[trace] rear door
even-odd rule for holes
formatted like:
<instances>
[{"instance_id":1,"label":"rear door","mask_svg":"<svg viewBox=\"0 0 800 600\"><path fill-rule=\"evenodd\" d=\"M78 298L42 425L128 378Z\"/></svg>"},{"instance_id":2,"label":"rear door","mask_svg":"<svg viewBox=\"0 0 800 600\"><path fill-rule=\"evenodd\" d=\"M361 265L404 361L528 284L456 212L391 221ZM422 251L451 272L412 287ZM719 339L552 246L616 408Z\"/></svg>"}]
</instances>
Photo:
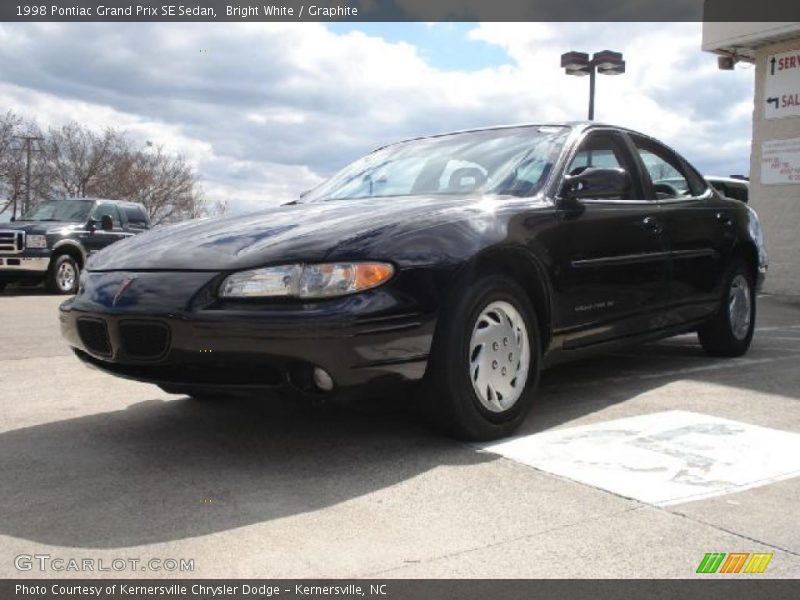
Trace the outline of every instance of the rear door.
<instances>
[{"instance_id":1,"label":"rear door","mask_svg":"<svg viewBox=\"0 0 800 600\"><path fill-rule=\"evenodd\" d=\"M688 163L667 147L652 139L634 134L629 134L644 169L646 194L660 206L660 213L670 251L670 284L668 318L671 325L706 318L717 308L725 265L725 256L735 240L735 229L729 207L717 202L710 186Z\"/></svg>"},{"instance_id":2,"label":"rear door","mask_svg":"<svg viewBox=\"0 0 800 600\"><path fill-rule=\"evenodd\" d=\"M91 219L95 222L95 229L88 235L84 244L86 248L90 253L100 250L113 243L130 235L124 229L121 215L117 205L112 202L98 202L91 215ZM100 221L103 215L111 216L113 227L111 231L104 231L100 225Z\"/></svg>"},{"instance_id":3,"label":"rear door","mask_svg":"<svg viewBox=\"0 0 800 600\"><path fill-rule=\"evenodd\" d=\"M123 212L126 220L126 230L128 233L135 234L140 233L149 229L149 223L146 215L142 209L138 206L132 205L124 205L120 208Z\"/></svg>"},{"instance_id":4,"label":"rear door","mask_svg":"<svg viewBox=\"0 0 800 600\"><path fill-rule=\"evenodd\" d=\"M625 169L631 176L631 187L622 197L582 199L578 205L568 206L562 204L559 209L558 239L553 244L558 254L555 278L556 284L559 335L564 348L575 348L661 328L667 290L668 256L658 204L646 198L642 184L638 161L634 160L629 142L617 130L598 130L590 133L582 140L564 173L575 174L589 166Z\"/></svg>"}]
</instances>

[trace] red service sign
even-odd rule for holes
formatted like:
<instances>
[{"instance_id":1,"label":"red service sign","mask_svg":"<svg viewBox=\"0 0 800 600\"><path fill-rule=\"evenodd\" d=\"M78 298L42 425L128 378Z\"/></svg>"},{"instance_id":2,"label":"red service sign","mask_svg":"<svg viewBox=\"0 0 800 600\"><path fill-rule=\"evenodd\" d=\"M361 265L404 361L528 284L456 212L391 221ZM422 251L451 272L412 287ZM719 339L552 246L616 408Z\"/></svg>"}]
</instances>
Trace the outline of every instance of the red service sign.
<instances>
[{"instance_id":1,"label":"red service sign","mask_svg":"<svg viewBox=\"0 0 800 600\"><path fill-rule=\"evenodd\" d=\"M787 117L800 116L800 50L791 51L767 56L765 78L763 107L765 119L777 119Z\"/></svg>"}]
</instances>

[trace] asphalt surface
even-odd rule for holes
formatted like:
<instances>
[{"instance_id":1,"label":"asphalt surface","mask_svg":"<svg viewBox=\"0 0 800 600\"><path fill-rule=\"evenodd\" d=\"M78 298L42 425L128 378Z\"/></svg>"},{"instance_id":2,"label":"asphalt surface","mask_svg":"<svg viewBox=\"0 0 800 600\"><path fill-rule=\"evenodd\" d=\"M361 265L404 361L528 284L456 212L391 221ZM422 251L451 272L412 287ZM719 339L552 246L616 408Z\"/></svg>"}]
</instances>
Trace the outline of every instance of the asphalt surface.
<instances>
[{"instance_id":1,"label":"asphalt surface","mask_svg":"<svg viewBox=\"0 0 800 600\"><path fill-rule=\"evenodd\" d=\"M439 436L402 408L402 398L382 399L352 407L307 407L276 399L199 402L163 393L153 386L116 379L81 365L58 336L57 309L60 298L35 291L0 295L0 577L504 577L691 577L706 552L766 552L774 555L762 577L800 576L800 466L795 437L780 432L800 432L800 307L762 296L753 348L743 359L723 360L706 357L693 336L684 336L552 369L543 376L540 402L522 429L514 452L464 444ZM627 455L605 456L609 434L637 435L638 416L661 422L660 412L700 422L680 430L703 436L673 445L675 434L637 436L638 467L627 464ZM637 496L675 482L676 475L711 496L689 501L637 500ZM34 555L92 563L96 572L58 570L50 561L46 572L18 557ZM158 570L149 560L194 560L194 571ZM97 572L115 559L142 561L134 568ZM757 425L748 447L735 436ZM737 422L733 425L704 424L711 417ZM786 442L762 456L775 438ZM606 489L625 484L630 494ZM673 461L671 475L659 457Z\"/></svg>"}]
</instances>

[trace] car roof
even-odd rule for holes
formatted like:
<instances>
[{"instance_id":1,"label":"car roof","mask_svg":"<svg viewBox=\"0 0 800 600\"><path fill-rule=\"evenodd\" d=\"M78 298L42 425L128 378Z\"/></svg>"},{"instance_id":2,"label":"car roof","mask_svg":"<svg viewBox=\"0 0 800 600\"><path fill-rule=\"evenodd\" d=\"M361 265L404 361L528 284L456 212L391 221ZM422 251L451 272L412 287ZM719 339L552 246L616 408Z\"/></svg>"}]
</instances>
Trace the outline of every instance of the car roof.
<instances>
[{"instance_id":1,"label":"car roof","mask_svg":"<svg viewBox=\"0 0 800 600\"><path fill-rule=\"evenodd\" d=\"M587 130L596 128L605 129L613 129L635 134L644 137L654 139L646 134L620 126L602 122L594 121L564 121L547 123L537 122L527 122L488 126L463 129L418 136L397 141L376 148L373 152L385 148L395 145L413 141L449 136L458 134L526 127L552 127L567 128L575 132L582 132Z\"/></svg>"},{"instance_id":2,"label":"car roof","mask_svg":"<svg viewBox=\"0 0 800 600\"><path fill-rule=\"evenodd\" d=\"M107 202L122 205L140 207L144 206L140 203L125 200L90 197L68 197L64 200L75 200L93 202Z\"/></svg>"}]
</instances>

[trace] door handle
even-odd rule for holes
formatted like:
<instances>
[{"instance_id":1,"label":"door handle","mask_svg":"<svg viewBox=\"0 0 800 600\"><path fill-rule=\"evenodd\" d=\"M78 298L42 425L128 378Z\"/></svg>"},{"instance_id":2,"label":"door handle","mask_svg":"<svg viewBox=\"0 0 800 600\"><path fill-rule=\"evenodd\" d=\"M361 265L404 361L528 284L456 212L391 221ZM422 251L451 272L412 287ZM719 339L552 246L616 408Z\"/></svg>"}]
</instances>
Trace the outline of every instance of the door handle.
<instances>
[{"instance_id":1,"label":"door handle","mask_svg":"<svg viewBox=\"0 0 800 600\"><path fill-rule=\"evenodd\" d=\"M731 226L733 223L731 216L727 214L723 213L716 213L716 218L718 222L725 226Z\"/></svg>"},{"instance_id":2,"label":"door handle","mask_svg":"<svg viewBox=\"0 0 800 600\"><path fill-rule=\"evenodd\" d=\"M647 230L657 234L661 232L663 228L659 221L653 217L648 216L643 219L642 223L644 228Z\"/></svg>"}]
</instances>

